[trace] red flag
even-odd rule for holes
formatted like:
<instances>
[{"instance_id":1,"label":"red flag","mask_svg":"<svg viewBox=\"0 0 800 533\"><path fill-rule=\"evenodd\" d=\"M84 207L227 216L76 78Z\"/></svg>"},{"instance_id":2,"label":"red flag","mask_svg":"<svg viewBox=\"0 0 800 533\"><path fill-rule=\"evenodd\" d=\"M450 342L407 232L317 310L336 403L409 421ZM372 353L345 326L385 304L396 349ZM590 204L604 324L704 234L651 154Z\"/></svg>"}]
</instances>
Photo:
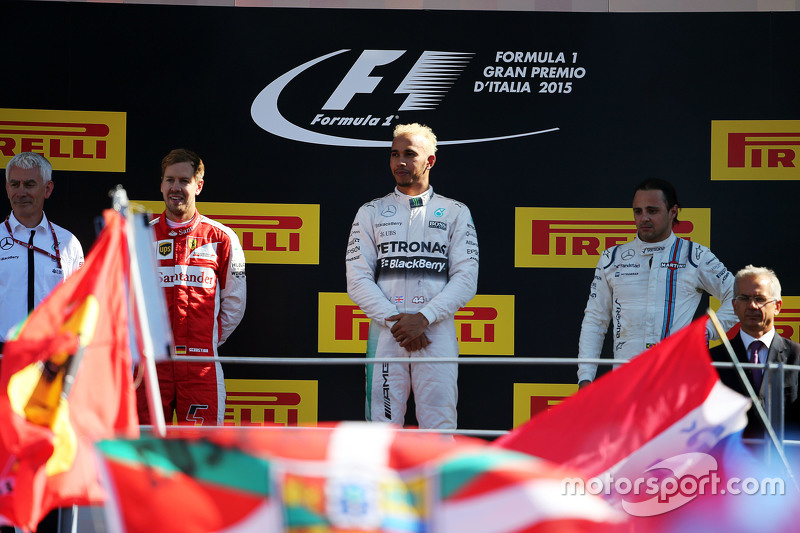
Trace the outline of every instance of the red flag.
<instances>
[{"instance_id":1,"label":"red flag","mask_svg":"<svg viewBox=\"0 0 800 533\"><path fill-rule=\"evenodd\" d=\"M708 452L718 441L744 428L750 401L722 385L712 365L706 342L705 331L707 317L702 317L614 371L607 374L549 411L540 414L507 435L495 441L494 445L531 454L577 470L588 480L597 481L606 499L621 506L634 516L651 516L676 508L693 499L693 495L678 494L673 498L650 497L649 486L631 487L628 482L655 479L656 474L645 474L652 469L671 470L678 479L687 474L701 477L717 466Z\"/></svg>"},{"instance_id":2,"label":"red flag","mask_svg":"<svg viewBox=\"0 0 800 533\"><path fill-rule=\"evenodd\" d=\"M105 495L98 481L91 441L117 436L138 437L138 424L132 380L127 291L129 262L124 220L119 213L109 210L104 213L106 225L88 255L84 266L53 291L17 329L5 346L0 374L0 425L3 429L0 445L0 476L5 482L6 492L0 491L0 512L17 525L32 529L50 509L63 506L100 503Z\"/></svg>"}]
</instances>

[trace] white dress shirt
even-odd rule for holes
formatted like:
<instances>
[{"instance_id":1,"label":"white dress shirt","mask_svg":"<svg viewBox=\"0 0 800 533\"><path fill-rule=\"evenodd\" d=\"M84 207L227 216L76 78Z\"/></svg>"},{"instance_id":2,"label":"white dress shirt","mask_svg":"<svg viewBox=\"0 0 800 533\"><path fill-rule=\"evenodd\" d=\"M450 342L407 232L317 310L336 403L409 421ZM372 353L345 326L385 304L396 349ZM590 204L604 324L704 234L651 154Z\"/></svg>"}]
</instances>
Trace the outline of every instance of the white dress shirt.
<instances>
[{"instance_id":1,"label":"white dress shirt","mask_svg":"<svg viewBox=\"0 0 800 533\"><path fill-rule=\"evenodd\" d=\"M35 230L33 245L55 256L55 247L51 225L44 214L40 223L34 228L27 228L11 213L8 218L11 236L5 223L0 223L0 311L0 342L5 342L10 329L27 317L28 311L28 248L13 241L12 237L24 243L28 243L31 230ZM84 257L82 248L75 235L55 224L51 224L57 238L62 268L59 268L56 260L40 252L34 252L34 304L38 305L51 291L58 284L83 265Z\"/></svg>"}]
</instances>

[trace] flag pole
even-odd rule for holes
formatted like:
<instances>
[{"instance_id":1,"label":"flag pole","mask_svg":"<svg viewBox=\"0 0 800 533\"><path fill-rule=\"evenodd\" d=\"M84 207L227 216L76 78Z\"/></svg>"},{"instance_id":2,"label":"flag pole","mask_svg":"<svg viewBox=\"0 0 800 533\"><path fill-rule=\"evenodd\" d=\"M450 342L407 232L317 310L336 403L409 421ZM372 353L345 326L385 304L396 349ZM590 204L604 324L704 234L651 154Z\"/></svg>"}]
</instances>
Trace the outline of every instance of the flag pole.
<instances>
[{"instance_id":1,"label":"flag pole","mask_svg":"<svg viewBox=\"0 0 800 533\"><path fill-rule=\"evenodd\" d=\"M743 369L727 337L727 335L713 310L709 308L707 312L710 317L712 323L728 353L741 381L746 389L756 411L767 432L772 443L777 451L780 458L790 477L796 488L800 489L796 480L793 474L782 445L777 437L773 427L766 414L761 403Z\"/></svg>"},{"instance_id":2,"label":"flag pole","mask_svg":"<svg viewBox=\"0 0 800 533\"><path fill-rule=\"evenodd\" d=\"M119 185L113 192L113 207L124 216L126 224L126 238L130 260L130 276L129 285L134 297L136 318L141 331L143 361L139 361L145 368L144 376L149 410L153 424L153 431L156 436L162 438L166 436L166 428L155 363L155 355L149 325L144 307L144 292L142 288L137 254L133 238L134 230L134 218L129 209L129 202L126 191Z\"/></svg>"}]
</instances>

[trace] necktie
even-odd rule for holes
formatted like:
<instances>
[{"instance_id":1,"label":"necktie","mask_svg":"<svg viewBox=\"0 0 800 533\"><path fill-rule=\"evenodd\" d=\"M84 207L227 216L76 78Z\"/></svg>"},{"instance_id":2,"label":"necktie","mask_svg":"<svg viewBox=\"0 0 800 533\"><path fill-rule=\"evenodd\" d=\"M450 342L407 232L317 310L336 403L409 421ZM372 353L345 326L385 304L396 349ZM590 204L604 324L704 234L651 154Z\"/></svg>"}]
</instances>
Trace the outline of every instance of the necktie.
<instances>
[{"instance_id":1,"label":"necktie","mask_svg":"<svg viewBox=\"0 0 800 533\"><path fill-rule=\"evenodd\" d=\"M29 242L28 255L28 314L32 311L34 307L35 272L34 261L34 256L33 241L35 233L35 230L31 230Z\"/></svg>"},{"instance_id":2,"label":"necktie","mask_svg":"<svg viewBox=\"0 0 800 533\"><path fill-rule=\"evenodd\" d=\"M764 345L762 341L757 340L752 342L748 349L750 362L755 364L762 363L759 359L759 349ZM756 393L760 390L763 377L763 369L759 368L753 368L753 380Z\"/></svg>"}]
</instances>

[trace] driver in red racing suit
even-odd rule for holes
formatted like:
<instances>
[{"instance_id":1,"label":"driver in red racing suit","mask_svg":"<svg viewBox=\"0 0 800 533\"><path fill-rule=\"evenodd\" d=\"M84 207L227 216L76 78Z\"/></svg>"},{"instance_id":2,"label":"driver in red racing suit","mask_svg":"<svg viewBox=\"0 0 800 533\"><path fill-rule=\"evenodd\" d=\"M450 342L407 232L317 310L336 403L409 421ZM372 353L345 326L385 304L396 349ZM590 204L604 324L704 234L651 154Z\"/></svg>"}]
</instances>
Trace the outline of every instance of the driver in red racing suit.
<instances>
[{"instance_id":1,"label":"driver in red racing suit","mask_svg":"<svg viewBox=\"0 0 800 533\"><path fill-rule=\"evenodd\" d=\"M241 321L245 310L246 296L245 260L237 235L225 226L200 214L195 207L195 197L202 190L204 170L202 160L191 151L180 149L171 151L162 162L162 191L166 206L165 211L151 223L155 231L155 243L159 277L165 293L175 346L175 355L218 356L217 349L229 336ZM179 424L223 425L226 397L223 373L219 362L168 362L157 363L157 371L165 419L170 424L174 410ZM140 423L151 423L144 392L145 388L142 384L137 391Z\"/></svg>"}]
</instances>

